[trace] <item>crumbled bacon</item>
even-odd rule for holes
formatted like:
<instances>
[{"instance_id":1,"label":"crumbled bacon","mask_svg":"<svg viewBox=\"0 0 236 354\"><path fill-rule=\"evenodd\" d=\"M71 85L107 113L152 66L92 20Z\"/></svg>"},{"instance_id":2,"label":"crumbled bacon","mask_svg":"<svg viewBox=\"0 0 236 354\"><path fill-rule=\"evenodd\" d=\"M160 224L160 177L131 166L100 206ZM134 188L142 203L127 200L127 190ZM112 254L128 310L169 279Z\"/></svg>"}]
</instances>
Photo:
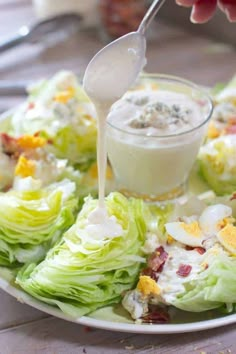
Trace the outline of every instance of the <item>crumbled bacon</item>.
<instances>
[{"instance_id":1,"label":"crumbled bacon","mask_svg":"<svg viewBox=\"0 0 236 354\"><path fill-rule=\"evenodd\" d=\"M141 273L141 275L143 275L150 276L153 280L157 281L158 279L158 273L152 270L151 268L147 267L148 268L144 268Z\"/></svg>"},{"instance_id":2,"label":"crumbled bacon","mask_svg":"<svg viewBox=\"0 0 236 354\"><path fill-rule=\"evenodd\" d=\"M153 306L149 311L148 314L143 317L142 318L142 322L145 323L155 324L162 323L166 323L170 322L170 317L167 311L167 310L164 309L157 306Z\"/></svg>"},{"instance_id":3,"label":"crumbled bacon","mask_svg":"<svg viewBox=\"0 0 236 354\"><path fill-rule=\"evenodd\" d=\"M234 193L233 194L230 199L230 201L231 201L235 199L236 199L236 192Z\"/></svg>"},{"instance_id":4,"label":"crumbled bacon","mask_svg":"<svg viewBox=\"0 0 236 354\"><path fill-rule=\"evenodd\" d=\"M225 126L225 130L226 134L236 134L236 124L232 124L234 125L230 125L226 127Z\"/></svg>"},{"instance_id":5,"label":"crumbled bacon","mask_svg":"<svg viewBox=\"0 0 236 354\"><path fill-rule=\"evenodd\" d=\"M35 107L35 103L33 102L29 102L28 104L28 108L29 110L34 108Z\"/></svg>"},{"instance_id":6,"label":"crumbled bacon","mask_svg":"<svg viewBox=\"0 0 236 354\"><path fill-rule=\"evenodd\" d=\"M192 269L192 266L185 264L180 264L178 269L176 273L177 274L182 277L187 277L190 273Z\"/></svg>"},{"instance_id":7,"label":"crumbled bacon","mask_svg":"<svg viewBox=\"0 0 236 354\"><path fill-rule=\"evenodd\" d=\"M206 252L205 248L201 247L194 247L186 245L185 248L187 251L191 251L194 250L198 252L200 254L204 254Z\"/></svg>"},{"instance_id":8,"label":"crumbled bacon","mask_svg":"<svg viewBox=\"0 0 236 354\"><path fill-rule=\"evenodd\" d=\"M194 250L194 247L186 245L185 248L187 251L191 251Z\"/></svg>"},{"instance_id":9,"label":"crumbled bacon","mask_svg":"<svg viewBox=\"0 0 236 354\"><path fill-rule=\"evenodd\" d=\"M2 133L1 136L1 141L3 152L7 155L11 157L13 157L17 158L19 154L19 147L16 138L12 137L5 133Z\"/></svg>"},{"instance_id":10,"label":"crumbled bacon","mask_svg":"<svg viewBox=\"0 0 236 354\"><path fill-rule=\"evenodd\" d=\"M206 252L205 248L201 247L195 247L195 249L198 253L202 255L203 254Z\"/></svg>"},{"instance_id":11,"label":"crumbled bacon","mask_svg":"<svg viewBox=\"0 0 236 354\"><path fill-rule=\"evenodd\" d=\"M156 272L159 271L159 272L162 271L164 265L168 257L168 253L166 252L162 246L160 246L151 254L148 260L148 267L152 269L152 270Z\"/></svg>"}]
</instances>

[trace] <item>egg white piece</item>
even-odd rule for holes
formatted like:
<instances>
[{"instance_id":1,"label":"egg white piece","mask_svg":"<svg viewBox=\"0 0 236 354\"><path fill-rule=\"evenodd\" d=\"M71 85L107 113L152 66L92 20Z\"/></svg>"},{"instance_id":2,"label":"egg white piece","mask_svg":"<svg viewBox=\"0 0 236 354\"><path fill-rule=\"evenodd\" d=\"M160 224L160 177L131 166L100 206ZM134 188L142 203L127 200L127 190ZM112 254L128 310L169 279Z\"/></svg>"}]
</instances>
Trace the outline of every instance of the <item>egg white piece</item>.
<instances>
[{"instance_id":1,"label":"egg white piece","mask_svg":"<svg viewBox=\"0 0 236 354\"><path fill-rule=\"evenodd\" d=\"M226 218L232 216L232 209L228 206L221 204L217 204L208 207L204 210L199 219L199 224L201 229L205 235L207 235L211 236L216 235L221 228L221 227L220 223Z\"/></svg>"},{"instance_id":2,"label":"egg white piece","mask_svg":"<svg viewBox=\"0 0 236 354\"><path fill-rule=\"evenodd\" d=\"M182 222L176 222L168 223L165 225L167 233L173 238L177 241L178 241L186 245L194 247L201 247L204 239L204 235L199 227L198 223L196 221L189 224Z\"/></svg>"}]
</instances>

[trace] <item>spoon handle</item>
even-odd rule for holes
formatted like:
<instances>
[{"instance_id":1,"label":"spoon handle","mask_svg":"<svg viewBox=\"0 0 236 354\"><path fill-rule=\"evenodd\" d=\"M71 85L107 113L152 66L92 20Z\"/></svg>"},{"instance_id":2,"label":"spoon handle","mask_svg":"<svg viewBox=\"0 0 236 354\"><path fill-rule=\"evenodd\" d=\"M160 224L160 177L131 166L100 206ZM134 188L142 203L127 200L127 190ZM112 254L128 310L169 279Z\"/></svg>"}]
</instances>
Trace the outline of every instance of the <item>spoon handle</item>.
<instances>
[{"instance_id":1,"label":"spoon handle","mask_svg":"<svg viewBox=\"0 0 236 354\"><path fill-rule=\"evenodd\" d=\"M152 4L149 8L144 17L139 27L137 32L142 33L140 34L144 35L148 27L159 10L165 1L166 0L154 0Z\"/></svg>"}]
</instances>

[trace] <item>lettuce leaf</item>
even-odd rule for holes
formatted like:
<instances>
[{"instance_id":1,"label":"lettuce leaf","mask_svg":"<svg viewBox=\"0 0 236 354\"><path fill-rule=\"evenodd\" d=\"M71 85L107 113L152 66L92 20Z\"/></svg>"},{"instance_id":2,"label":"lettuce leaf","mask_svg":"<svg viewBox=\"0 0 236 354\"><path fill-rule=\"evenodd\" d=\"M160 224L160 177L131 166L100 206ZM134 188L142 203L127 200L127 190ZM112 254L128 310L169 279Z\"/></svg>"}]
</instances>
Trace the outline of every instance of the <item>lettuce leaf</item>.
<instances>
[{"instance_id":1,"label":"lettuce leaf","mask_svg":"<svg viewBox=\"0 0 236 354\"><path fill-rule=\"evenodd\" d=\"M221 254L212 262L208 269L198 275L194 281L184 283L186 291L178 296L176 300L172 303L176 307L186 311L199 312L221 307L221 306L226 305L228 306L236 303L236 258Z\"/></svg>"},{"instance_id":2,"label":"lettuce leaf","mask_svg":"<svg viewBox=\"0 0 236 354\"><path fill-rule=\"evenodd\" d=\"M200 148L200 151L198 157L200 171L202 175L209 185L216 193L220 195L229 194L236 190L236 140L235 135L227 135L215 139L209 142Z\"/></svg>"},{"instance_id":3,"label":"lettuce leaf","mask_svg":"<svg viewBox=\"0 0 236 354\"><path fill-rule=\"evenodd\" d=\"M10 115L10 119L6 114L4 115L8 123L4 125L4 117L0 125L0 130L16 136L20 136L24 134L33 134L38 133L50 141L47 147L49 151L54 153L59 158L64 158L68 159L70 163L86 170L96 158L96 139L97 131L94 107L79 84L76 76L71 71L60 71L49 80L44 80L39 83L34 85L29 88L29 96L26 102L13 111Z\"/></svg>"},{"instance_id":4,"label":"lettuce leaf","mask_svg":"<svg viewBox=\"0 0 236 354\"><path fill-rule=\"evenodd\" d=\"M14 190L4 193L0 193L0 265L9 266L14 266L20 263L37 262L43 259L48 249L54 245L59 239L65 229L69 228L74 220L74 213L77 206L77 202L73 196L75 187L73 182L65 180L59 183L55 183L44 189L28 190Z\"/></svg>"},{"instance_id":5,"label":"lettuce leaf","mask_svg":"<svg viewBox=\"0 0 236 354\"><path fill-rule=\"evenodd\" d=\"M49 251L45 260L38 265L31 264L23 268L18 274L16 281L25 291L44 302L58 306L64 312L74 317L81 316L103 306L120 302L123 292L133 287L137 280L141 265L145 260L141 249L144 243L147 226L144 215L149 215L148 209L141 200L134 199L128 200L119 193L112 193L106 199L106 206L108 215L113 215L123 230L121 235L113 237L108 237L99 238L95 230L92 239L84 236L83 230L87 222L89 214L97 207L97 200L88 198L74 225L65 233L61 242Z\"/></svg>"}]
</instances>

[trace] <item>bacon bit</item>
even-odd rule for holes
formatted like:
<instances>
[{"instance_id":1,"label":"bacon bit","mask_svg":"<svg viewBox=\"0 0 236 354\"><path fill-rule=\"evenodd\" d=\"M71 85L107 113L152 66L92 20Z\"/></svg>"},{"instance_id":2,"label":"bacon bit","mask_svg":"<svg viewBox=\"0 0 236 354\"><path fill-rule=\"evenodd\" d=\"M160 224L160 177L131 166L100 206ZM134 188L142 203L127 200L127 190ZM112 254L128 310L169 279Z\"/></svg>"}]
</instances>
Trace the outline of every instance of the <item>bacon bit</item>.
<instances>
[{"instance_id":1,"label":"bacon bit","mask_svg":"<svg viewBox=\"0 0 236 354\"><path fill-rule=\"evenodd\" d=\"M200 254L204 254L206 252L205 248L201 247L194 247L186 245L185 248L187 251L191 251L194 250L198 252Z\"/></svg>"},{"instance_id":2,"label":"bacon bit","mask_svg":"<svg viewBox=\"0 0 236 354\"><path fill-rule=\"evenodd\" d=\"M191 251L194 250L194 247L186 245L185 248L187 251Z\"/></svg>"},{"instance_id":3,"label":"bacon bit","mask_svg":"<svg viewBox=\"0 0 236 354\"><path fill-rule=\"evenodd\" d=\"M28 104L28 108L29 110L34 108L35 107L35 103L33 102L29 102Z\"/></svg>"},{"instance_id":4,"label":"bacon bit","mask_svg":"<svg viewBox=\"0 0 236 354\"><path fill-rule=\"evenodd\" d=\"M142 322L145 323L155 324L162 323L166 323L170 322L170 317L167 311L162 308L156 307L152 309L151 309L149 313L143 317L142 318Z\"/></svg>"},{"instance_id":5,"label":"bacon bit","mask_svg":"<svg viewBox=\"0 0 236 354\"><path fill-rule=\"evenodd\" d=\"M230 125L226 127L225 128L225 133L228 134L236 134L236 124L232 125Z\"/></svg>"},{"instance_id":6,"label":"bacon bit","mask_svg":"<svg viewBox=\"0 0 236 354\"><path fill-rule=\"evenodd\" d=\"M207 251L202 247L195 247L195 249L199 254L203 254Z\"/></svg>"},{"instance_id":7,"label":"bacon bit","mask_svg":"<svg viewBox=\"0 0 236 354\"><path fill-rule=\"evenodd\" d=\"M144 268L141 273L141 275L145 275L148 276L154 280L157 281L159 277L157 272L153 271L151 268L147 267L148 268Z\"/></svg>"},{"instance_id":8,"label":"bacon bit","mask_svg":"<svg viewBox=\"0 0 236 354\"><path fill-rule=\"evenodd\" d=\"M236 116L233 116L229 118L228 123L230 125L236 125Z\"/></svg>"},{"instance_id":9,"label":"bacon bit","mask_svg":"<svg viewBox=\"0 0 236 354\"><path fill-rule=\"evenodd\" d=\"M47 142L48 144L52 145L53 143L53 139L48 139Z\"/></svg>"},{"instance_id":10,"label":"bacon bit","mask_svg":"<svg viewBox=\"0 0 236 354\"><path fill-rule=\"evenodd\" d=\"M233 200L236 199L236 192L234 192L230 199L231 202Z\"/></svg>"},{"instance_id":11,"label":"bacon bit","mask_svg":"<svg viewBox=\"0 0 236 354\"><path fill-rule=\"evenodd\" d=\"M4 192L8 192L12 187L12 185L8 185L6 186L1 190Z\"/></svg>"},{"instance_id":12,"label":"bacon bit","mask_svg":"<svg viewBox=\"0 0 236 354\"><path fill-rule=\"evenodd\" d=\"M178 275L182 277L187 277L190 273L192 269L192 266L184 264L180 264L179 267L179 268L176 273Z\"/></svg>"},{"instance_id":13,"label":"bacon bit","mask_svg":"<svg viewBox=\"0 0 236 354\"><path fill-rule=\"evenodd\" d=\"M3 151L5 154L11 157L16 157L17 159L20 153L18 144L16 138L12 137L5 133L2 133L1 136L1 140Z\"/></svg>"},{"instance_id":14,"label":"bacon bit","mask_svg":"<svg viewBox=\"0 0 236 354\"><path fill-rule=\"evenodd\" d=\"M148 260L148 267L152 269L155 272L159 271L160 272L161 272L166 261L168 257L168 253L166 252L162 246L160 246L151 254Z\"/></svg>"}]
</instances>

